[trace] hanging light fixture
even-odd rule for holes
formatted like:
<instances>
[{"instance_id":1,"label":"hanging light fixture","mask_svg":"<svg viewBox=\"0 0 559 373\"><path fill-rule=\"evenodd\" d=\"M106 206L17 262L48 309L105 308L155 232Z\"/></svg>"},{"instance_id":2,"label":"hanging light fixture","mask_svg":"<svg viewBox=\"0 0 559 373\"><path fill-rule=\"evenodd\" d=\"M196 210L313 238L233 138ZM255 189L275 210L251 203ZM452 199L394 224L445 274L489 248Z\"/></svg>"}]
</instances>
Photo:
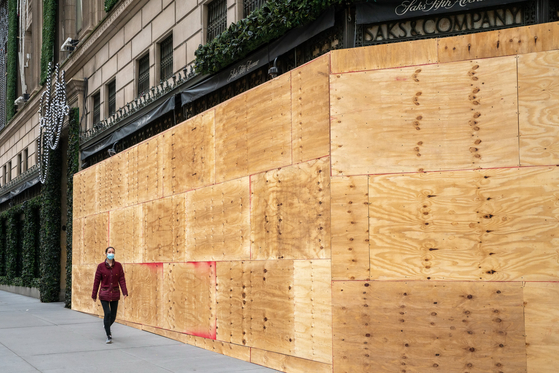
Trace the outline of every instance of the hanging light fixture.
<instances>
[{"instance_id":1,"label":"hanging light fixture","mask_svg":"<svg viewBox=\"0 0 559 373\"><path fill-rule=\"evenodd\" d=\"M47 173L49 161L49 150L54 150L58 148L65 116L69 113L66 97L65 74L63 69L59 75L59 66L56 64L53 72L51 63L49 61L48 70L49 72L46 84L46 88L41 97L39 107L39 115L40 133L37 142L37 146L38 162L40 171L39 176L41 183L44 183L47 177Z\"/></svg>"}]
</instances>

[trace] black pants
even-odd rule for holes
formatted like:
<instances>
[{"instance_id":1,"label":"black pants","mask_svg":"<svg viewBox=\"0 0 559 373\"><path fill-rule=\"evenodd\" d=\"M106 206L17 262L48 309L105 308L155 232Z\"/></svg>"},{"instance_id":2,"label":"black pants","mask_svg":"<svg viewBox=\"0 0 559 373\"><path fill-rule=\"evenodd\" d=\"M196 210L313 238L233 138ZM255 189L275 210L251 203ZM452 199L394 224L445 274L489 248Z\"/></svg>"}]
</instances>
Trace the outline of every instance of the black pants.
<instances>
[{"instance_id":1,"label":"black pants","mask_svg":"<svg viewBox=\"0 0 559 373\"><path fill-rule=\"evenodd\" d=\"M114 322L116 318L118 306L118 301L105 301L101 300L101 302L104 312L104 326L107 336L107 337L111 335L111 331L110 328Z\"/></svg>"}]
</instances>

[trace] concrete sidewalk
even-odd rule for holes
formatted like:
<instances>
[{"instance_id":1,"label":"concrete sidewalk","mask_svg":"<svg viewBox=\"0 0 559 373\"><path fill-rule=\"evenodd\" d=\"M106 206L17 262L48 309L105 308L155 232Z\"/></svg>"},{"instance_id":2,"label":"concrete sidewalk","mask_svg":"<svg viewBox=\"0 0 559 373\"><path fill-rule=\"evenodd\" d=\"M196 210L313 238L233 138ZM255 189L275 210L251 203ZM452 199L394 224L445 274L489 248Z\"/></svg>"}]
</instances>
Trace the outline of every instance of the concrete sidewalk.
<instances>
[{"instance_id":1,"label":"concrete sidewalk","mask_svg":"<svg viewBox=\"0 0 559 373\"><path fill-rule=\"evenodd\" d=\"M115 323L112 328L114 343L106 345L102 319L64 308L63 303L42 303L36 299L3 291L0 291L0 373L53 372L92 372L133 372L137 373L182 372L224 373L230 372L269 373L277 371L222 355L146 332Z\"/></svg>"}]
</instances>

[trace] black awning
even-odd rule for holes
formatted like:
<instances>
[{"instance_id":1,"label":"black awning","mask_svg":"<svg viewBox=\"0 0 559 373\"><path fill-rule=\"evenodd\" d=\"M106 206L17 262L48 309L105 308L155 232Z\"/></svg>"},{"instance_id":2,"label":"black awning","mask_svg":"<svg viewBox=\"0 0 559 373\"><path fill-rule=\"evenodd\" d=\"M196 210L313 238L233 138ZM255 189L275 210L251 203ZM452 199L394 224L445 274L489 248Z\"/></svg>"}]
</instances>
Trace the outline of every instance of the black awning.
<instances>
[{"instance_id":1,"label":"black awning","mask_svg":"<svg viewBox=\"0 0 559 373\"><path fill-rule=\"evenodd\" d=\"M181 105L183 106L232 82L267 64L272 61L277 57L289 51L318 34L334 26L335 22L335 12L334 7L331 7L312 23L291 30L277 40L261 48L242 60L234 64L194 86L188 88L181 92Z\"/></svg>"},{"instance_id":2,"label":"black awning","mask_svg":"<svg viewBox=\"0 0 559 373\"><path fill-rule=\"evenodd\" d=\"M525 0L494 0L460 1L456 0L448 1L408 0L400 0L396 1L390 0L375 0L375 2L356 4L356 23L360 25L407 19L418 17L462 11L480 8L484 8L527 1Z\"/></svg>"},{"instance_id":3,"label":"black awning","mask_svg":"<svg viewBox=\"0 0 559 373\"><path fill-rule=\"evenodd\" d=\"M137 131L148 124L175 109L175 96L173 95L160 105L136 120L113 132L108 136L82 150L82 160L98 152L111 146L116 142Z\"/></svg>"},{"instance_id":4,"label":"black awning","mask_svg":"<svg viewBox=\"0 0 559 373\"><path fill-rule=\"evenodd\" d=\"M5 194L1 196L0 197L0 204L9 200L18 195L24 191L39 183L39 176L36 176L36 177L23 183L16 188Z\"/></svg>"}]
</instances>

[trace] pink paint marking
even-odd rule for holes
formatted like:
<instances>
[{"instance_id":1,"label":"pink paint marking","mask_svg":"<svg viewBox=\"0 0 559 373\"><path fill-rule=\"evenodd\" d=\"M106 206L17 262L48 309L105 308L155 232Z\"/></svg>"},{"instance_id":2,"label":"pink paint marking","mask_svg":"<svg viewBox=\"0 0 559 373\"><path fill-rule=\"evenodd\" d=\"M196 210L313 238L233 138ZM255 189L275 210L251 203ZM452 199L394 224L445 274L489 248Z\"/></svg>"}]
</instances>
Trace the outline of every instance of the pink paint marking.
<instances>
[{"instance_id":1,"label":"pink paint marking","mask_svg":"<svg viewBox=\"0 0 559 373\"><path fill-rule=\"evenodd\" d=\"M160 267L161 269L163 268L162 263L140 263L140 265L149 267L152 271L157 271Z\"/></svg>"},{"instance_id":2,"label":"pink paint marking","mask_svg":"<svg viewBox=\"0 0 559 373\"><path fill-rule=\"evenodd\" d=\"M396 77L396 81L405 81L408 79L405 77Z\"/></svg>"}]
</instances>

